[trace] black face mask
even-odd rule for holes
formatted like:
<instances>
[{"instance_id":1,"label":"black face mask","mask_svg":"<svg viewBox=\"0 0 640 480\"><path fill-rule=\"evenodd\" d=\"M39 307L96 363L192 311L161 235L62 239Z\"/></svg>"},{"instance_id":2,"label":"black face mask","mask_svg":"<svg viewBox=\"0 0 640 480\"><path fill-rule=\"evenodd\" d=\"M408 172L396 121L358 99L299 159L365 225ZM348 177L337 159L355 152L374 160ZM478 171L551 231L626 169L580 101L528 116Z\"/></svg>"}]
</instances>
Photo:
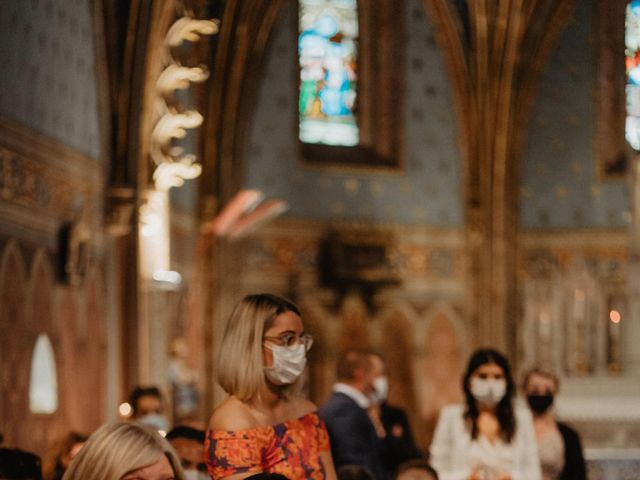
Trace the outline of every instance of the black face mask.
<instances>
[{"instance_id":1,"label":"black face mask","mask_svg":"<svg viewBox=\"0 0 640 480\"><path fill-rule=\"evenodd\" d=\"M543 395L528 395L527 400L529 405L534 412L538 414L541 414L547 411L552 405L555 397L551 394L545 394Z\"/></svg>"}]
</instances>

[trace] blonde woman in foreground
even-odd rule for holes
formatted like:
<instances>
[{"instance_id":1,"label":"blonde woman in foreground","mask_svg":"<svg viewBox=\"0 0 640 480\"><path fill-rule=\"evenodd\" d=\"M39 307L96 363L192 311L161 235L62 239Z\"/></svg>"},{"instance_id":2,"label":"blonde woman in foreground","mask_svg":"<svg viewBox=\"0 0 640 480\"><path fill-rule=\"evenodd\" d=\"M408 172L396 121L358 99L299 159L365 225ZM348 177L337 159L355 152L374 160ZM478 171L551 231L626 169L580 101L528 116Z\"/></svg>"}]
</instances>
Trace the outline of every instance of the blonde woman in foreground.
<instances>
[{"instance_id":1,"label":"blonde woman in foreground","mask_svg":"<svg viewBox=\"0 0 640 480\"><path fill-rule=\"evenodd\" d=\"M335 480L336 476L331 456L327 430L317 414L315 405L296 394L306 363L306 354L313 340L304 330L300 313L297 307L286 299L270 294L246 296L235 308L228 321L222 341L217 367L219 384L230 396L212 413L205 448L209 473L213 479L242 479L258 473L278 473L290 479Z\"/></svg>"},{"instance_id":2,"label":"blonde woman in foreground","mask_svg":"<svg viewBox=\"0 0 640 480\"><path fill-rule=\"evenodd\" d=\"M62 480L185 480L179 459L166 440L159 435L154 429L135 423L117 423L103 426L91 435L87 442L73 460L65 474Z\"/></svg>"}]
</instances>

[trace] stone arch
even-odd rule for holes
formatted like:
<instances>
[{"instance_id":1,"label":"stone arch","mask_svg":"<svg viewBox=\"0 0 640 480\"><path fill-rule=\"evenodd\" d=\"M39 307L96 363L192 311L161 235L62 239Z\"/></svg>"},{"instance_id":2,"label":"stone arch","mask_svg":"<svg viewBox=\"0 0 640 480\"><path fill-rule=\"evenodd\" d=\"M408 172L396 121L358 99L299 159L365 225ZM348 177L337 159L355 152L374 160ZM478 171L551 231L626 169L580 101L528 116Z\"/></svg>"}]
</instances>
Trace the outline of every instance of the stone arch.
<instances>
[{"instance_id":1,"label":"stone arch","mask_svg":"<svg viewBox=\"0 0 640 480\"><path fill-rule=\"evenodd\" d=\"M26 327L36 334L43 332L48 334L56 351L57 335L58 332L54 332L53 297L55 282L53 271L50 259L44 250L39 249L34 256L29 273L29 286L28 293L29 299L27 303Z\"/></svg>"},{"instance_id":2,"label":"stone arch","mask_svg":"<svg viewBox=\"0 0 640 480\"><path fill-rule=\"evenodd\" d=\"M38 249L35 253L29 269L28 294L25 330L30 342L28 367L30 367L33 360L34 350L39 335L46 334L50 341L57 380L58 390L57 408L53 413L43 414L31 412L24 427L26 431L41 431L45 433L32 443L35 451L43 451L63 433L65 427L64 423L65 417L60 392L66 388L62 381L60 366L61 362L61 337L64 331L54 328L57 324L55 312L55 292L56 288L55 277L50 257L44 249Z\"/></svg>"},{"instance_id":3,"label":"stone arch","mask_svg":"<svg viewBox=\"0 0 640 480\"><path fill-rule=\"evenodd\" d=\"M396 304L381 313L380 318L380 337L379 347L386 358L389 374L390 385L389 396L390 403L401 406L407 410L412 418L415 418L416 409L415 380L415 365L416 349L414 343L414 327L417 315L415 311L408 305Z\"/></svg>"},{"instance_id":4,"label":"stone arch","mask_svg":"<svg viewBox=\"0 0 640 480\"><path fill-rule=\"evenodd\" d=\"M60 362L58 370L63 387L60 392L60 403L65 423L69 429L82 430L82 413L80 407L81 398L78 394L82 381L78 371L77 328L79 313L77 289L58 289L55 296L55 316L54 320L55 328L59 332Z\"/></svg>"},{"instance_id":5,"label":"stone arch","mask_svg":"<svg viewBox=\"0 0 640 480\"><path fill-rule=\"evenodd\" d=\"M439 411L444 405L457 402L461 399L460 380L463 364L466 359L468 348L467 334L461 316L450 304L438 303L425 312L423 316L424 324L421 337L417 340L422 343L423 352L421 356L419 404L421 406L420 413L424 426L421 442L425 447L429 444Z\"/></svg>"},{"instance_id":6,"label":"stone arch","mask_svg":"<svg viewBox=\"0 0 640 480\"><path fill-rule=\"evenodd\" d=\"M0 258L0 376L3 380L0 384L0 423L3 427L4 440L8 444L27 447L29 444L25 429L8 418L25 417L28 413L28 388L31 345L26 337L24 327L27 292L27 272L23 254L17 242L11 240L5 247Z\"/></svg>"},{"instance_id":7,"label":"stone arch","mask_svg":"<svg viewBox=\"0 0 640 480\"><path fill-rule=\"evenodd\" d=\"M37 440L37 448L44 450L62 431L64 415L61 408L60 399L60 392L64 387L61 381L60 370L60 331L54 329L54 312L53 293L55 289L55 279L50 258L44 249L38 249L34 254L29 271L28 291L25 318L25 331L30 342L29 349L29 381L31 381L31 364L35 359L36 342L41 334L47 335L53 350L53 366L57 379L57 410L44 414L29 411L29 416L23 425L26 431L40 431L45 433Z\"/></svg>"},{"instance_id":8,"label":"stone arch","mask_svg":"<svg viewBox=\"0 0 640 480\"><path fill-rule=\"evenodd\" d=\"M17 284L21 286L26 286L27 272L23 254L17 242L11 239L4 247L0 256L0 292L4 292L11 289L11 285Z\"/></svg>"},{"instance_id":9,"label":"stone arch","mask_svg":"<svg viewBox=\"0 0 640 480\"><path fill-rule=\"evenodd\" d=\"M83 382L93 393L93 403L89 405L83 405L84 413L84 429L91 432L101 424L105 416L104 407L104 387L106 383L105 356L106 344L104 310L104 300L101 296L105 293L104 278L101 270L97 268L92 268L87 275L83 291L83 309L79 317L85 325L90 341L86 343L84 355L86 361L83 370Z\"/></svg>"},{"instance_id":10,"label":"stone arch","mask_svg":"<svg viewBox=\"0 0 640 480\"><path fill-rule=\"evenodd\" d=\"M352 348L369 348L371 345L371 333L369 313L366 305L362 297L358 294L354 293L350 293L344 297L340 310L341 327L338 342L338 346L340 351L346 350Z\"/></svg>"}]
</instances>

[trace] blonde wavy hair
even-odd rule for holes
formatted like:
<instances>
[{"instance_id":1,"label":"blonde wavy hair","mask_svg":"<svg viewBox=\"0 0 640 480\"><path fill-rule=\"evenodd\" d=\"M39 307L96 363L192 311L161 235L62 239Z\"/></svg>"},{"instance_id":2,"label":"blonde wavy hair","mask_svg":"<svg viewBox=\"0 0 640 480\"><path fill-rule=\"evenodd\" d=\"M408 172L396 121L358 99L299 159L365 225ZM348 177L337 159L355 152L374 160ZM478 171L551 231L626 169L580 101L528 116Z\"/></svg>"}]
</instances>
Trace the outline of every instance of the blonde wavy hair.
<instances>
[{"instance_id":1,"label":"blonde wavy hair","mask_svg":"<svg viewBox=\"0 0 640 480\"><path fill-rule=\"evenodd\" d=\"M185 480L180 461L170 444L153 429L149 427L135 423L127 423L121 422L103 426L94 432L83 447L75 457L64 475L62 480L119 480L131 472L152 465L162 458L162 455L166 456L171 465L177 480Z\"/></svg>"},{"instance_id":2,"label":"blonde wavy hair","mask_svg":"<svg viewBox=\"0 0 640 480\"><path fill-rule=\"evenodd\" d=\"M244 297L236 306L228 319L219 352L217 373L220 386L229 394L235 396L242 401L247 401L255 398L266 384L263 361L263 352L262 348L264 332L270 328L277 316L290 311L301 317L299 309L291 302L281 297L270 294L255 294ZM281 393L287 394L298 389L300 381L293 384L280 387Z\"/></svg>"}]
</instances>

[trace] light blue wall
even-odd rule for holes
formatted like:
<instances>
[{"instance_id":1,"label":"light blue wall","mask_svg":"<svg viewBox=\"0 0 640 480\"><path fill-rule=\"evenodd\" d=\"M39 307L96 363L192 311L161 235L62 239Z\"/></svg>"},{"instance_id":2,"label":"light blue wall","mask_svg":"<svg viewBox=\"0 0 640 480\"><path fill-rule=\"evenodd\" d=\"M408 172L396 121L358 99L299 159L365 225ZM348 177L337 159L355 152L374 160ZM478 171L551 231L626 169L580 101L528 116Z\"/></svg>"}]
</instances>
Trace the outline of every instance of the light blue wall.
<instances>
[{"instance_id":1,"label":"light blue wall","mask_svg":"<svg viewBox=\"0 0 640 480\"><path fill-rule=\"evenodd\" d=\"M244 182L246 186L263 190L268 197L282 198L291 204L290 217L427 225L441 227L461 227L464 221L461 155L456 144L455 119L445 66L420 0L407 0L405 4L405 25L407 48L403 65L405 80L404 112L405 154L403 170L395 173L382 173L369 170L341 170L304 165L297 157L297 110L297 86L295 2L289 2L272 35L244 163Z\"/></svg>"},{"instance_id":2,"label":"light blue wall","mask_svg":"<svg viewBox=\"0 0 640 480\"><path fill-rule=\"evenodd\" d=\"M556 51L552 55L543 76L530 125L527 149L521 167L521 204L520 221L524 227L533 228L622 227L626 225L625 214L630 206L624 182L601 182L598 177L595 153L594 106L594 54L592 44L592 2L588 0L578 0L575 12L575 19L561 35Z\"/></svg>"},{"instance_id":3,"label":"light blue wall","mask_svg":"<svg viewBox=\"0 0 640 480\"><path fill-rule=\"evenodd\" d=\"M90 0L0 0L0 115L20 123L95 158L100 158L100 145L95 58L94 33Z\"/></svg>"}]
</instances>

